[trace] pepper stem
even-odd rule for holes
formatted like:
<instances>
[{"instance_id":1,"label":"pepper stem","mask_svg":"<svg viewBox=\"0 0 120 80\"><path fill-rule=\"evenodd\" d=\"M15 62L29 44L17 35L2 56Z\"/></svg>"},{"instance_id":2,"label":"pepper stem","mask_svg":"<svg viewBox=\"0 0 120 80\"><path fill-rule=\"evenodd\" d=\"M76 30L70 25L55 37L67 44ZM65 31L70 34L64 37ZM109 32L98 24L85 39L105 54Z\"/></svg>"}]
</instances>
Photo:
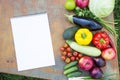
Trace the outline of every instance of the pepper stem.
<instances>
[{"instance_id":1,"label":"pepper stem","mask_svg":"<svg viewBox=\"0 0 120 80\"><path fill-rule=\"evenodd\" d=\"M87 35L86 35L83 31L81 35L83 39L85 39Z\"/></svg>"},{"instance_id":2,"label":"pepper stem","mask_svg":"<svg viewBox=\"0 0 120 80\"><path fill-rule=\"evenodd\" d=\"M102 37L100 40L100 43L105 43L105 41Z\"/></svg>"}]
</instances>

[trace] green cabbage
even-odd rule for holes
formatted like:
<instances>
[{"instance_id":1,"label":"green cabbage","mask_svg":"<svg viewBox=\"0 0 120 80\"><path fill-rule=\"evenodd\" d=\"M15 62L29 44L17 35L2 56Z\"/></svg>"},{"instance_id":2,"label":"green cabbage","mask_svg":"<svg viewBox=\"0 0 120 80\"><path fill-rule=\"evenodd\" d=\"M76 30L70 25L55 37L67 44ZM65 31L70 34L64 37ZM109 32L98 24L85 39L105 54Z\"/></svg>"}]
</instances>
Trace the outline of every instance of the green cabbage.
<instances>
[{"instance_id":1,"label":"green cabbage","mask_svg":"<svg viewBox=\"0 0 120 80\"><path fill-rule=\"evenodd\" d=\"M89 8L92 13L96 16L100 18L102 18L106 17L111 14L114 8L115 2L115 0L90 0L89 4Z\"/></svg>"}]
</instances>

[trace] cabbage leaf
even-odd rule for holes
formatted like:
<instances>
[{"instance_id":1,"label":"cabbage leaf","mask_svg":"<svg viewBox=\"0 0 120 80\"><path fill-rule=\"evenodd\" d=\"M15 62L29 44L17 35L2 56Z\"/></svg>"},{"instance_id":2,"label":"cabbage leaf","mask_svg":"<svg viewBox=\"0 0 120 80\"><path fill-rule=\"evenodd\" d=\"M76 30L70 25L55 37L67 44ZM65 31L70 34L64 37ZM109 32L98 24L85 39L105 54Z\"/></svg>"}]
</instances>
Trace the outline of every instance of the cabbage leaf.
<instances>
[{"instance_id":1,"label":"cabbage leaf","mask_svg":"<svg viewBox=\"0 0 120 80\"><path fill-rule=\"evenodd\" d=\"M89 3L89 8L92 13L96 16L100 18L103 18L109 16L112 12L114 8L115 4L115 0L90 0Z\"/></svg>"}]
</instances>

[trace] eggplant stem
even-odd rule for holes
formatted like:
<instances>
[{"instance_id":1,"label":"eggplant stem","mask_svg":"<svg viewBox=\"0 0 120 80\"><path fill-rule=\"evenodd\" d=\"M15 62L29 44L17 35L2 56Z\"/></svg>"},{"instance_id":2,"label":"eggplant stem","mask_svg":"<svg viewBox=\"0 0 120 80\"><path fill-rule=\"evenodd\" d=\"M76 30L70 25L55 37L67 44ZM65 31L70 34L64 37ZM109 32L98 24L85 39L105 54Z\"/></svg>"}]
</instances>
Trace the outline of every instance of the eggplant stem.
<instances>
[{"instance_id":1,"label":"eggplant stem","mask_svg":"<svg viewBox=\"0 0 120 80\"><path fill-rule=\"evenodd\" d=\"M69 15L65 14L64 14L68 19Z\"/></svg>"},{"instance_id":2,"label":"eggplant stem","mask_svg":"<svg viewBox=\"0 0 120 80\"><path fill-rule=\"evenodd\" d=\"M69 21L73 23L73 15L70 15L64 14L68 19Z\"/></svg>"}]
</instances>

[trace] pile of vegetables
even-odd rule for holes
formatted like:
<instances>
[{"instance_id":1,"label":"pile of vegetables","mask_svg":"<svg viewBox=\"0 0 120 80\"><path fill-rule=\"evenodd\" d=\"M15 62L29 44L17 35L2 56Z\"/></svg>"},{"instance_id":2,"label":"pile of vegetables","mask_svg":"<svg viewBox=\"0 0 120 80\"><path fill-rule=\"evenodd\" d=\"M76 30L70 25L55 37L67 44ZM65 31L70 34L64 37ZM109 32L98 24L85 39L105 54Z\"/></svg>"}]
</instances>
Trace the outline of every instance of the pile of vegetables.
<instances>
[{"instance_id":1,"label":"pile of vegetables","mask_svg":"<svg viewBox=\"0 0 120 80\"><path fill-rule=\"evenodd\" d=\"M117 53L112 41L108 34L104 31L100 29L104 28L107 29L112 35L117 37L117 35L116 30L110 25L114 23L112 22L103 20L105 19L102 19L110 15L114 8L115 0L104 0L106 1L100 0L66 0L65 5L65 9L69 11L73 11L74 13L74 15L65 15L71 23L73 23L74 26L69 28L64 31L63 36L64 41L65 39L65 44L60 48L61 52L61 58L66 64L64 67L64 72L62 73L72 80L72 78L79 77L79 79L83 80L92 79L101 79L105 77L105 76L102 70L100 69L105 66L106 66L106 61L112 60L115 59ZM89 75L82 77L81 76L84 72L85 71L89 72Z\"/></svg>"}]
</instances>

